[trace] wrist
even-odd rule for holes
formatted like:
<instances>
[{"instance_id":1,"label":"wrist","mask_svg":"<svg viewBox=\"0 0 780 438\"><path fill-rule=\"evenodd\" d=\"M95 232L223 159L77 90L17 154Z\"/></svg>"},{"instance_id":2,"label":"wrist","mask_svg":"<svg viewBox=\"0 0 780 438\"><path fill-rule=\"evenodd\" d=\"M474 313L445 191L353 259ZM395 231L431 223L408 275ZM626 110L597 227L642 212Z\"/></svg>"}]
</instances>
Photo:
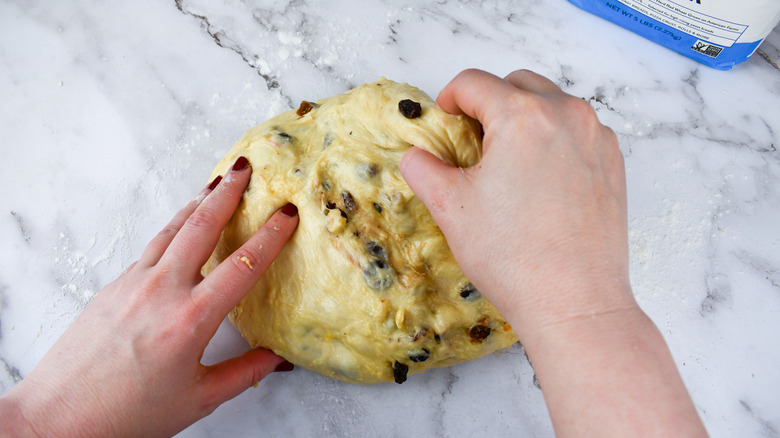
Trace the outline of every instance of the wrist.
<instances>
[{"instance_id":1,"label":"wrist","mask_svg":"<svg viewBox=\"0 0 780 438\"><path fill-rule=\"evenodd\" d=\"M562 340L560 336L569 331L574 334L581 330L597 328L599 324L608 322L616 318L628 318L635 319L644 316L633 295L629 282L625 276L619 275L588 279L583 276L573 276L573 280L569 281L560 275L540 275L538 282L533 280L504 285L503 292L500 285L496 285L501 293L491 293L488 297L512 326L524 346L530 346L538 338L543 339L549 335Z\"/></svg>"},{"instance_id":2,"label":"wrist","mask_svg":"<svg viewBox=\"0 0 780 438\"><path fill-rule=\"evenodd\" d=\"M547 326L528 338L524 346L538 378L559 436L641 436L648 435L669 436L703 436L701 422L676 368L674 361L659 330L638 305L587 317L578 318ZM575 418L571 417L572 411L581 414Z\"/></svg>"},{"instance_id":3,"label":"wrist","mask_svg":"<svg viewBox=\"0 0 780 438\"><path fill-rule=\"evenodd\" d=\"M23 412L22 407L17 395L18 389L15 387L0 398L0 426L0 437L39 437L32 424L30 424Z\"/></svg>"}]
</instances>

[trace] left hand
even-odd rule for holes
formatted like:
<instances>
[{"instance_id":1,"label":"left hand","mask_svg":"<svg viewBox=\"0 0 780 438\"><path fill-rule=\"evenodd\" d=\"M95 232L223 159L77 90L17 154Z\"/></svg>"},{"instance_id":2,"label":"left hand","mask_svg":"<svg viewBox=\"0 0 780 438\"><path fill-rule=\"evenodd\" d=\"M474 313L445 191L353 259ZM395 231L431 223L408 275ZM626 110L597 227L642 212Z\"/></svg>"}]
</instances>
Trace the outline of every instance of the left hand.
<instances>
[{"instance_id":1,"label":"left hand","mask_svg":"<svg viewBox=\"0 0 780 438\"><path fill-rule=\"evenodd\" d=\"M291 203L274 214L258 232L205 279L201 275L201 268L213 251L222 230L233 214L250 179L251 167L242 156L220 182L216 180L174 217L168 226L152 240L138 261L100 292L30 374L0 400L1 419L17 418L13 429L21 435L54 436L170 436L210 413L222 403L236 396L276 369L290 370L293 366L268 350L256 349L212 366L204 366L200 362L204 349L229 311L246 295L276 257L297 226L297 210Z\"/></svg>"}]
</instances>

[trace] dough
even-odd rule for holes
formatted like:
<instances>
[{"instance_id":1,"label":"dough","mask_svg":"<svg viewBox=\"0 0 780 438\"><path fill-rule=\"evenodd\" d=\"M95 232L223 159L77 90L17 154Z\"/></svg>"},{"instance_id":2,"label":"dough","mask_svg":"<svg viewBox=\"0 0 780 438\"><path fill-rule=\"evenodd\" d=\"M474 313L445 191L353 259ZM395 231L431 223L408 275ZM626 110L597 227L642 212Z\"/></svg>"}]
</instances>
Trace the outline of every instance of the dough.
<instances>
[{"instance_id":1,"label":"dough","mask_svg":"<svg viewBox=\"0 0 780 438\"><path fill-rule=\"evenodd\" d=\"M253 347L266 347L298 366L344 381L365 384L387 381L404 382L408 375L477 358L517 342L510 326L487 300L469 283L457 265L439 228L402 178L398 166L401 156L412 144L423 148L455 166L467 167L479 161L481 152L480 125L467 117L450 115L440 110L426 94L413 87L384 79L355 88L348 93L316 102L303 102L298 110L287 112L249 130L217 166L213 176L224 174L240 155L248 158L254 170L240 206L229 223L203 273L210 272L261 227L274 211L291 201L298 207L300 222L293 237L257 285L229 315L232 322Z\"/></svg>"}]
</instances>

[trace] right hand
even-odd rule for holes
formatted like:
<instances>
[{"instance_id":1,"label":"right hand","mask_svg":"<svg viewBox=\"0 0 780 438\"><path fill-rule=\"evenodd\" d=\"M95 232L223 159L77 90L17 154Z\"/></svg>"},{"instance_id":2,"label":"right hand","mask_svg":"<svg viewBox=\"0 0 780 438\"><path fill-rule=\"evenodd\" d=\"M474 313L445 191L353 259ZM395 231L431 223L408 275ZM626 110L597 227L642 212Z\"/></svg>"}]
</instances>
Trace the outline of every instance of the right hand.
<instances>
[{"instance_id":1,"label":"right hand","mask_svg":"<svg viewBox=\"0 0 780 438\"><path fill-rule=\"evenodd\" d=\"M522 343L541 384L557 436L706 436L705 432L661 334L636 304L631 291L628 273L627 207L624 164L614 133L600 123L589 103L566 94L550 81L529 71L516 71L502 79L481 71L469 70L458 75L441 93L436 102L446 111L478 118L484 128L483 159L468 169L452 168L417 147L404 154L400 167L405 180L429 210L440 227L465 275L503 314Z\"/></svg>"},{"instance_id":2,"label":"right hand","mask_svg":"<svg viewBox=\"0 0 780 438\"><path fill-rule=\"evenodd\" d=\"M625 175L623 160L614 132L601 124L588 103L565 93L549 80L529 71L515 71L503 79L481 71L467 69L444 88L436 101L440 107L453 114L465 114L479 120L484 127L483 158L477 165L466 169L452 168L421 149L413 148L406 153L401 163L401 171L408 184L427 207L444 234L463 272L512 324L518 336L563 321L635 306L628 279L628 258Z\"/></svg>"}]
</instances>

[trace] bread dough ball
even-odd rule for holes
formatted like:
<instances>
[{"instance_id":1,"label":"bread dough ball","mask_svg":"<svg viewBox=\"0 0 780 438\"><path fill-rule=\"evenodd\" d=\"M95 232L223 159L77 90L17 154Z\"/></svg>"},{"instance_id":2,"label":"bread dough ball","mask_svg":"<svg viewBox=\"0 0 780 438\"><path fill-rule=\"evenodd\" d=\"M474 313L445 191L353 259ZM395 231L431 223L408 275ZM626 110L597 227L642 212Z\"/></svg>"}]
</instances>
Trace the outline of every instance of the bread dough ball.
<instances>
[{"instance_id":1,"label":"bread dough ball","mask_svg":"<svg viewBox=\"0 0 780 438\"><path fill-rule=\"evenodd\" d=\"M225 230L203 273L210 272L256 232L276 210L290 202L298 206L299 224L291 240L255 287L229 314L232 322L253 347L266 347L298 366L344 381L365 384L387 381L404 382L408 375L476 358L511 345L518 340L505 320L462 274L439 228L402 178L398 165L404 152L415 144L454 166L467 167L479 162L481 151L480 125L468 117L445 114L423 91L384 79L355 88L348 93L315 102L303 102L298 110L287 112L249 130L218 165L212 177L225 174L239 156L248 157L253 169L251 181L238 208Z\"/></svg>"}]
</instances>

